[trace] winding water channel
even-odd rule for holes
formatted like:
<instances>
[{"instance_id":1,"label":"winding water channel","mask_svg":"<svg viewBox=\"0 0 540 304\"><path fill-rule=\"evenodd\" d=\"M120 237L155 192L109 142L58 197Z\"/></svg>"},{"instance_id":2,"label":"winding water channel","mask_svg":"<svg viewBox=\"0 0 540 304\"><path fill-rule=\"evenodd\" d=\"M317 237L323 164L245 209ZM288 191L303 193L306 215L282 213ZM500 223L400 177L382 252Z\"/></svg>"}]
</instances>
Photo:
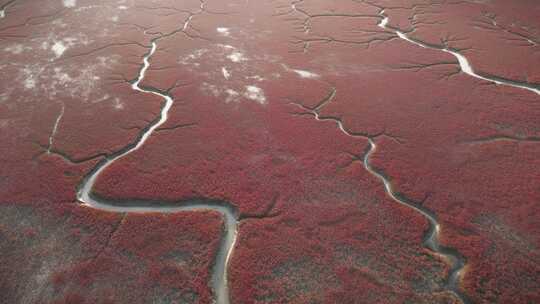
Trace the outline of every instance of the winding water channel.
<instances>
[{"instance_id":1,"label":"winding water channel","mask_svg":"<svg viewBox=\"0 0 540 304\"><path fill-rule=\"evenodd\" d=\"M144 145L153 132L167 121L168 113L174 102L172 97L150 88L141 88L139 85L150 65L149 60L158 48L154 39L150 51L144 56L143 65L136 80L132 85L133 90L156 95L164 99L164 103L161 109L159 117L146 127L135 141L119 151L108 156L98 163L83 180L78 189L77 198L84 206L105 211L121 213L174 213L212 210L221 214L224 219L224 229L219 248L213 266L211 284L214 294L216 304L229 304L230 300L227 279L228 264L237 239L238 214L234 206L227 202L202 199L178 202L130 201L119 202L106 200L92 195L92 190L97 179L101 173L116 161L137 150Z\"/></svg>"},{"instance_id":2,"label":"winding water channel","mask_svg":"<svg viewBox=\"0 0 540 304\"><path fill-rule=\"evenodd\" d=\"M528 90L540 95L540 89L537 85L515 81L492 75L482 75L476 72L475 72L468 59L456 50L448 47L438 46L426 43L409 37L406 33L388 25L389 21L389 17L385 15L385 11L384 9L379 12L379 14L382 18L378 25L379 27L393 32L400 38L408 42L424 48L442 51L453 55L458 61L461 71L466 74L473 77L500 85L510 86L516 88Z\"/></svg>"}]
</instances>

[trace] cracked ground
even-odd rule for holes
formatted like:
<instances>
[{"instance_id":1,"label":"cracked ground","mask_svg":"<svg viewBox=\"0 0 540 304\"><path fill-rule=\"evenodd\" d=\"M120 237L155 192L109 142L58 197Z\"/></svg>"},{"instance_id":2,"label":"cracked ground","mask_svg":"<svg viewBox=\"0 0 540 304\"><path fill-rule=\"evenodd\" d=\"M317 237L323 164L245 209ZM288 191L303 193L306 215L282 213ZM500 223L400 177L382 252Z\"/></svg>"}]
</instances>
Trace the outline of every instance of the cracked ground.
<instances>
[{"instance_id":1,"label":"cracked ground","mask_svg":"<svg viewBox=\"0 0 540 304\"><path fill-rule=\"evenodd\" d=\"M276 0L272 1L240 0L0 0L0 303L295 303L463 303L540 303L540 4L534 0ZM227 231L235 235L233 243L224 242ZM219 275L218 264L225 264L224 277Z\"/></svg>"}]
</instances>

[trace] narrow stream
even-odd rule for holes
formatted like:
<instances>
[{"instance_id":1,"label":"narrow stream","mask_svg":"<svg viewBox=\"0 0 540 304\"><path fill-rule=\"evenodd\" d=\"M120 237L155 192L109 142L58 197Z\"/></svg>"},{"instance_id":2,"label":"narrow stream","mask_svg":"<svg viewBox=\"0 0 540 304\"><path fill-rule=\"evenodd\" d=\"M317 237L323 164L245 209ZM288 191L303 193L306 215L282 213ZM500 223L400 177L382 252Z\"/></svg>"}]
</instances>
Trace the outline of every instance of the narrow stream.
<instances>
[{"instance_id":1,"label":"narrow stream","mask_svg":"<svg viewBox=\"0 0 540 304\"><path fill-rule=\"evenodd\" d=\"M77 197L83 206L110 212L125 213L174 213L212 210L220 213L224 219L224 231L216 257L213 265L211 282L216 304L229 304L230 300L227 279L227 268L236 242L238 223L238 215L235 207L226 202L201 199L182 202L173 202L127 201L123 202L109 201L92 195L92 189L98 177L105 169L118 160L142 147L155 130L167 121L168 113L174 102L171 96L161 93L154 89L148 88L141 88L139 85L150 65L149 60L158 47L153 39L151 50L144 56L143 65L136 80L132 85L132 89L138 91L159 96L165 101L161 109L160 116L144 129L135 142L129 144L121 150L111 154L98 163L83 180L78 188Z\"/></svg>"},{"instance_id":2,"label":"narrow stream","mask_svg":"<svg viewBox=\"0 0 540 304\"><path fill-rule=\"evenodd\" d=\"M465 304L471 303L467 296L462 293L459 289L459 285L465 264L465 260L461 254L452 248L441 246L439 242L440 226L434 212L396 193L387 177L373 168L369 162L369 157L376 151L377 146L373 138L378 136L367 134L359 134L353 133L344 128L342 121L337 118L320 116L320 110L326 105L332 101L336 93L336 89L332 87L332 90L328 96L314 108L309 108L297 103L293 104L307 111L318 121L333 121L343 133L350 137L367 139L369 143L369 148L366 152L363 159L363 164L366 170L382 182L387 194L391 199L400 204L410 208L422 215L429 222L429 228L424 237L423 245L431 251L445 259L450 266L449 274L446 281L446 289L453 293Z\"/></svg>"},{"instance_id":3,"label":"narrow stream","mask_svg":"<svg viewBox=\"0 0 540 304\"><path fill-rule=\"evenodd\" d=\"M459 285L465 264L465 260L457 250L441 246L439 241L440 229L440 225L434 213L430 210L396 193L387 177L383 174L372 167L368 160L376 150L377 146L373 139L369 137L369 149L365 155L363 161L364 167L373 175L383 182L386 192L395 202L406 206L414 210L419 213L428 220L430 227L425 235L424 242L424 246L447 260L450 266L449 273L446 284L446 288L455 294L464 304L471 303L466 296L460 292Z\"/></svg>"},{"instance_id":4,"label":"narrow stream","mask_svg":"<svg viewBox=\"0 0 540 304\"><path fill-rule=\"evenodd\" d=\"M384 14L386 10L382 10L378 13L382 18L378 26L386 30L392 31L400 38L423 48L438 50L451 54L458 60L461 71L466 74L473 77L494 83L498 85L504 85L522 89L528 90L540 95L540 88L536 85L505 79L501 77L489 75L480 75L476 73L466 57L465 57L457 51L445 47L441 47L425 43L411 38L405 33L388 25L389 17Z\"/></svg>"},{"instance_id":5,"label":"narrow stream","mask_svg":"<svg viewBox=\"0 0 540 304\"><path fill-rule=\"evenodd\" d=\"M8 1L2 5L0 5L0 19L6 17L6 9L15 2L18 0L11 0L9 1Z\"/></svg>"},{"instance_id":6,"label":"narrow stream","mask_svg":"<svg viewBox=\"0 0 540 304\"><path fill-rule=\"evenodd\" d=\"M63 102L61 105L61 110L55 121L53 128L49 137L49 143L47 151L48 154L50 154L53 146L54 140L54 138L57 132L60 122L61 121L65 111L65 106Z\"/></svg>"}]
</instances>

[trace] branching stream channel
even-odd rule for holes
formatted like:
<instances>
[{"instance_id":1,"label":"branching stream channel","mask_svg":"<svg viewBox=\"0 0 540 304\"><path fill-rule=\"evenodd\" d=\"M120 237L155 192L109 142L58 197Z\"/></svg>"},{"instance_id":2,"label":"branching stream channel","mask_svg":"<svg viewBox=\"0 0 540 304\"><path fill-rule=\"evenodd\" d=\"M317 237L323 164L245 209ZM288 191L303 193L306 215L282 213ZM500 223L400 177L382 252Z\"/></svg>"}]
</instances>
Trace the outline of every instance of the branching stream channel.
<instances>
[{"instance_id":1,"label":"branching stream channel","mask_svg":"<svg viewBox=\"0 0 540 304\"><path fill-rule=\"evenodd\" d=\"M143 80L150 65L149 61L157 48L156 41L166 36L164 35L152 40L150 51L143 57L143 65L139 72L137 79L132 83L132 89L138 91L159 96L164 100L159 116L146 127L142 131L136 140L120 150L107 156L94 167L84 178L78 188L77 198L84 206L105 211L121 213L176 213L192 211L206 211L210 210L218 212L223 216L225 223L224 229L219 248L213 265L211 283L216 304L230 304L227 280L227 268L236 240L239 216L235 207L228 202L215 200L203 199L173 202L137 201L117 201L105 200L92 194L93 187L98 177L105 169L118 160L142 147L153 132L167 121L168 113L174 102L173 98L169 95L151 87L142 88L139 84ZM183 31L187 27L192 15L191 15L183 26Z\"/></svg>"}]
</instances>

